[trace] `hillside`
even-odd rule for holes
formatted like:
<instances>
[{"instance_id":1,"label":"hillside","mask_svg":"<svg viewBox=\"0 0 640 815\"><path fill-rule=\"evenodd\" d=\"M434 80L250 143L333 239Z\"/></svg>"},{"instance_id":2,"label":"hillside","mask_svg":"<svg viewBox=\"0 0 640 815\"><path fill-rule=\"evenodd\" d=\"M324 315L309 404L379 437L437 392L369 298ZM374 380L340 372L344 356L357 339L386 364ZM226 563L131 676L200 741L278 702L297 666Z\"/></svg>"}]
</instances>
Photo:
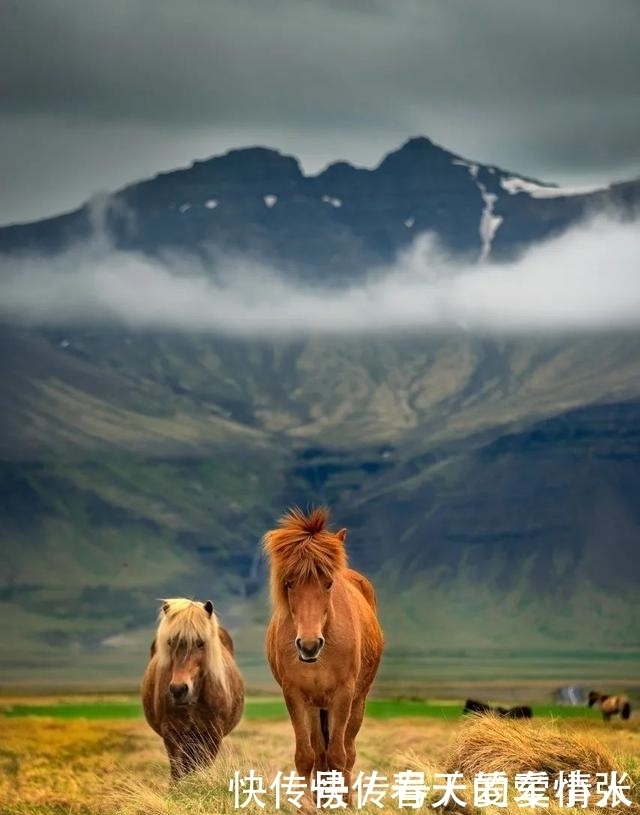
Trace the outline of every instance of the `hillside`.
<instances>
[{"instance_id":1,"label":"hillside","mask_svg":"<svg viewBox=\"0 0 640 815\"><path fill-rule=\"evenodd\" d=\"M136 677L159 597L177 593L211 597L238 640L245 665L255 679L267 676L260 644L267 610L259 538L287 505L328 502L338 526L348 526L351 561L376 579L392 659L444 649L497 648L628 653L635 667L640 649L640 557L640 336L631 332L504 338L457 332L429 335L263 340L93 325L29 328L7 320L2 327L1 523L0 630L7 647L0 662L8 679L46 675ZM297 278L349 283L364 269L387 262L419 231L432 228L452 252L505 258L578 220L587 211L615 200L631 214L637 205L637 182L582 195L554 195L552 187L471 163L419 138L389 156L372 172L336 163L316 177L305 177L295 160L265 149L239 151L131 186L113 196L106 221L115 245L153 254L176 248L205 256L232 249L275 264ZM53 256L70 241L89 234L91 211L89 207L54 220L0 229L0 248L6 252L33 250ZM502 219L489 244L479 228L488 205Z\"/></svg>"}]
</instances>

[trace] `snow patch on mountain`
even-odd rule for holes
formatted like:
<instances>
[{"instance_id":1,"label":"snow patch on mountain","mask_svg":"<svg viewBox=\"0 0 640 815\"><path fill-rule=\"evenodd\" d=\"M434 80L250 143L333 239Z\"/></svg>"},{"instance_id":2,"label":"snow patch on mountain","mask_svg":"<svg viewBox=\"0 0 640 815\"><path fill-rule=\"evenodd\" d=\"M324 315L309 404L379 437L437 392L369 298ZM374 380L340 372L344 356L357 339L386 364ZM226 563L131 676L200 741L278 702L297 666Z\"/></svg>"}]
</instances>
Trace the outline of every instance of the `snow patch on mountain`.
<instances>
[{"instance_id":1,"label":"snow patch on mountain","mask_svg":"<svg viewBox=\"0 0 640 815\"><path fill-rule=\"evenodd\" d=\"M452 165L467 167L471 176L474 180L477 179L478 172L479 168L477 164L471 163L460 159L452 160Z\"/></svg>"},{"instance_id":2,"label":"snow patch on mountain","mask_svg":"<svg viewBox=\"0 0 640 815\"><path fill-rule=\"evenodd\" d=\"M484 205L480 219L479 228L479 232L482 244L481 252L479 258L479 262L485 262L490 254L492 241L497 231L503 220L502 216L494 215L493 209L498 196L494 193L487 192L486 186L478 180L479 165L457 159L452 162L454 165L467 167L470 175L480 192Z\"/></svg>"},{"instance_id":3,"label":"snow patch on mountain","mask_svg":"<svg viewBox=\"0 0 640 815\"><path fill-rule=\"evenodd\" d=\"M482 243L482 247L479 262L485 262L489 255L491 250L491 245L497 231L503 220L502 216L493 215L493 208L497 198L497 194L488 193L484 185L479 182L477 184L485 205L481 215L479 230Z\"/></svg>"},{"instance_id":4,"label":"snow patch on mountain","mask_svg":"<svg viewBox=\"0 0 640 815\"><path fill-rule=\"evenodd\" d=\"M537 199L550 198L567 197L587 194L608 189L608 186L565 187L560 187L553 185L543 185L514 176L500 178L500 186L512 195L523 192L528 194Z\"/></svg>"}]
</instances>

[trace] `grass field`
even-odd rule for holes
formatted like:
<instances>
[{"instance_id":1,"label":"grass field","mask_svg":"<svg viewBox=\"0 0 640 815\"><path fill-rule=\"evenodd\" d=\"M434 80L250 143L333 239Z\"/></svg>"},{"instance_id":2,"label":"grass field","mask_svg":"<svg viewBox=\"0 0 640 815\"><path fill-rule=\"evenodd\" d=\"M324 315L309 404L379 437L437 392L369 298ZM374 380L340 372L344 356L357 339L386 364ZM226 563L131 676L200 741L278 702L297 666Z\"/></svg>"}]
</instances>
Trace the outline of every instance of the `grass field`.
<instances>
[{"instance_id":1,"label":"grass field","mask_svg":"<svg viewBox=\"0 0 640 815\"><path fill-rule=\"evenodd\" d=\"M274 794L268 787L278 772L294 770L292 729L279 698L248 698L244 719L227 741L216 765L185 780L171 793L168 789L168 765L161 741L144 722L136 697L17 697L0 698L0 814L5 815L186 815L213 815L235 811L276 813ZM371 699L359 738L356 772L377 770L391 780L394 773L406 770L424 772L427 785L433 784L436 772L452 772L451 762L471 722L460 714L460 700ZM532 722L502 722L517 754L525 755L537 737L545 743L555 737L583 739L587 756L595 749L609 752L614 766L628 773L636 786L629 794L633 806L618 805L616 812L640 812L640 717L636 714L627 722L603 723L597 712L584 708L569 708L535 704ZM244 776L252 769L263 778L266 789L264 810L255 804L237 810L228 785L236 770ZM382 809L369 804L362 812L401 812L396 802L386 797ZM532 812L513 805L480 812ZM434 809L432 792L421 810ZM558 809L553 800L548 812L559 813L568 809ZM580 813L612 811L590 807ZM462 812L475 812L471 804Z\"/></svg>"},{"instance_id":2,"label":"grass field","mask_svg":"<svg viewBox=\"0 0 640 815\"><path fill-rule=\"evenodd\" d=\"M47 703L6 701L0 704L0 715L8 718L25 717L48 717L58 719L73 719L102 720L133 719L142 717L141 705L137 699L106 700L88 698L52 701ZM370 699L367 704L367 716L374 719L388 719L412 717L458 720L460 714L460 701L435 702L417 699ZM250 721L272 721L285 720L289 717L282 699L248 698L245 705L245 720ZM543 704L531 706L535 716L590 719L598 720L601 716L597 709Z\"/></svg>"}]
</instances>

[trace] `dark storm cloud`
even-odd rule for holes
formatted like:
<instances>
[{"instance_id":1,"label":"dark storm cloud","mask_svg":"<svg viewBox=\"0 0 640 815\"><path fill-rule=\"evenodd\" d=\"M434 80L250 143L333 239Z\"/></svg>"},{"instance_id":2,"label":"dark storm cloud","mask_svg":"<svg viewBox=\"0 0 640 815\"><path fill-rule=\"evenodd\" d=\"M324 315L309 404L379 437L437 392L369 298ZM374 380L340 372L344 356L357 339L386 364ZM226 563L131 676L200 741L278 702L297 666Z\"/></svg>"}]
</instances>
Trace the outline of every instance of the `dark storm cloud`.
<instances>
[{"instance_id":1,"label":"dark storm cloud","mask_svg":"<svg viewBox=\"0 0 640 815\"><path fill-rule=\"evenodd\" d=\"M328 114L358 121L386 119L394 112L413 113L432 104L470 104L472 108L499 107L508 99L525 111L538 103L586 101L592 107L637 98L640 61L637 37L640 14L636 0L539 0L534 4L507 0L449 0L445 2L342 3L313 0L270 0L252 3L235 0L168 2L164 0L117 0L107 3L73 0L19 1L5 11L5 35L0 67L7 83L6 104L14 111L65 113L171 122L181 115L196 123L274 121L293 117L321 125Z\"/></svg>"},{"instance_id":2,"label":"dark storm cloud","mask_svg":"<svg viewBox=\"0 0 640 815\"><path fill-rule=\"evenodd\" d=\"M574 176L609 178L637 173L640 166L639 30L640 8L636 0L519 0L376 0L214 0L81 2L77 0L17 0L3 5L3 47L0 56L4 112L1 150L6 159L12 133L20 155L20 133L37 149L46 150L48 128L66 129L87 157L87 173L74 173L71 186L118 184L144 148L140 133L149 134L147 157L156 157L161 169L234 146L271 140L271 145L298 154L309 167L342 157L370 165L409 136L424 133L460 154L559 181ZM100 161L100 151L91 152L89 139L107 132L118 133L119 153L107 169L90 168Z\"/></svg>"}]
</instances>

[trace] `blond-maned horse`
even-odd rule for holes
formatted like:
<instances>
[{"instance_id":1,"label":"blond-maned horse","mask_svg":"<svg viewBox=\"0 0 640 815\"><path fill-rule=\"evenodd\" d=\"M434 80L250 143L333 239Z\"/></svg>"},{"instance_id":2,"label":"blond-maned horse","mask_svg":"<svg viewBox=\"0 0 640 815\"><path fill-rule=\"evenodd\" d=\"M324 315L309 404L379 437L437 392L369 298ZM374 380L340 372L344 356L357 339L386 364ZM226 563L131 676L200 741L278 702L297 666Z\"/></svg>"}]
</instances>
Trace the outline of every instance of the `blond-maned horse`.
<instances>
[{"instance_id":1,"label":"blond-maned horse","mask_svg":"<svg viewBox=\"0 0 640 815\"><path fill-rule=\"evenodd\" d=\"M621 719L626 720L630 719L631 710L630 699L624 695L616 695L612 696L600 693L596 691L590 691L588 698L588 706L591 707L595 704L598 704L602 712L604 721L609 721L612 715L620 714Z\"/></svg>"},{"instance_id":2,"label":"blond-maned horse","mask_svg":"<svg viewBox=\"0 0 640 815\"><path fill-rule=\"evenodd\" d=\"M141 684L141 694L145 718L153 730L162 737L169 760L172 781L176 781L189 772L214 761L219 750L222 739L234 729L240 720L244 710L244 681L235 661L231 636L219 624L211 602L197 602L182 597L162 601L156 634L150 649L150 659Z\"/></svg>"},{"instance_id":3,"label":"blond-maned horse","mask_svg":"<svg viewBox=\"0 0 640 815\"><path fill-rule=\"evenodd\" d=\"M328 509L318 508L306 515L296 507L283 516L277 527L263 536L263 547L269 561L272 616L266 633L266 654L274 678L281 687L295 735L295 763L298 774L304 777L310 792L316 772L341 771L347 791L346 802L351 802L351 774L356 756L355 741L363 720L366 699L377 672L384 646L383 633L377 618L375 592L369 580L348 566L345 548L346 528L334 533L327 528Z\"/></svg>"}]
</instances>

